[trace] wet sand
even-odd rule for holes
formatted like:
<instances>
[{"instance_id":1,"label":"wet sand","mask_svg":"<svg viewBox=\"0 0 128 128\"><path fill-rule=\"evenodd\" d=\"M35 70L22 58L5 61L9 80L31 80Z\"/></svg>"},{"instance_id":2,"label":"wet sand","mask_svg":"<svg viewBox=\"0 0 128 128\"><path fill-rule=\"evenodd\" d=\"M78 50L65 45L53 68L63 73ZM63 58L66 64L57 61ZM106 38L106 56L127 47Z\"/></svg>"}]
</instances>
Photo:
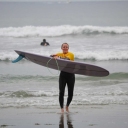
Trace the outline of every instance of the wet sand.
<instances>
[{"instance_id":1,"label":"wet sand","mask_svg":"<svg viewBox=\"0 0 128 128\"><path fill-rule=\"evenodd\" d=\"M23 108L1 108L0 111L0 128L13 128L11 127L18 128L44 128L88 128L92 127L97 128L127 128L128 126L128 106L126 105L89 105L87 106L77 106L79 107L70 106L70 113L67 113L61 114L59 108L55 106L53 107L38 108L34 107L28 108L29 107Z\"/></svg>"}]
</instances>

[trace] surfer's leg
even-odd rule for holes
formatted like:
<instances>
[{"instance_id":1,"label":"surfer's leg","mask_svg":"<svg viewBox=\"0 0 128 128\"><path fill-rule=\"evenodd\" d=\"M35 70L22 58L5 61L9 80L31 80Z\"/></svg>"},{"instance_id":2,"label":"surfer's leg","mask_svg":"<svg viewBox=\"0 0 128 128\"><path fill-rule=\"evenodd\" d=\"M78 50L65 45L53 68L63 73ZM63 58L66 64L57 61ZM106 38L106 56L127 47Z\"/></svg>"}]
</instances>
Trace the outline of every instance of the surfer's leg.
<instances>
[{"instance_id":1,"label":"surfer's leg","mask_svg":"<svg viewBox=\"0 0 128 128\"><path fill-rule=\"evenodd\" d=\"M63 111L64 111L63 108L64 98L65 88L66 84L66 80L64 76L62 75L60 75L59 80L59 100L60 106L62 110Z\"/></svg>"},{"instance_id":2,"label":"surfer's leg","mask_svg":"<svg viewBox=\"0 0 128 128\"><path fill-rule=\"evenodd\" d=\"M75 75L73 74L71 74L69 78L68 76L67 83L68 91L68 95L66 107L66 111L68 111L68 107L70 104L72 100L73 96L74 87L75 81Z\"/></svg>"}]
</instances>

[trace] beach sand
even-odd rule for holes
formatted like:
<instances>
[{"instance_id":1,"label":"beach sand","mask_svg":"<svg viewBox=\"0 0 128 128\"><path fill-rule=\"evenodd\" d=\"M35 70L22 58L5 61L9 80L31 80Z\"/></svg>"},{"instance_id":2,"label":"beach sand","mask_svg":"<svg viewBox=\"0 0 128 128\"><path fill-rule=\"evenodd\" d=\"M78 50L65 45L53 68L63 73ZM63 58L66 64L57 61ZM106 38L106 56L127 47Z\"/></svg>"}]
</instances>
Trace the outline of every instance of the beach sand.
<instances>
[{"instance_id":1,"label":"beach sand","mask_svg":"<svg viewBox=\"0 0 128 128\"><path fill-rule=\"evenodd\" d=\"M29 107L23 108L1 108L0 113L0 128L13 128L11 127L18 128L65 128L88 128L92 127L97 128L127 128L128 126L128 106L126 105L92 105L73 107L71 104L70 109L70 113L66 113L62 114L58 112L60 112L60 109L55 106L53 107L38 108L34 107L28 108Z\"/></svg>"}]
</instances>

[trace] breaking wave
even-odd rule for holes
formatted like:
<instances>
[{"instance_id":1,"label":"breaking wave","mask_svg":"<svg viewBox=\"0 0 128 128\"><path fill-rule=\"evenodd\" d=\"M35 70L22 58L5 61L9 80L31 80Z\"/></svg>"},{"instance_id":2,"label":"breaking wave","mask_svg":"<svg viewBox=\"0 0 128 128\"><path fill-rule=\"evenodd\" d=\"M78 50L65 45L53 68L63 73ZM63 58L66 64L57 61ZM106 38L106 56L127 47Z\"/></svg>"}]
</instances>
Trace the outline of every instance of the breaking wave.
<instances>
[{"instance_id":1,"label":"breaking wave","mask_svg":"<svg viewBox=\"0 0 128 128\"><path fill-rule=\"evenodd\" d=\"M123 50L122 52L122 50L116 51L117 50L107 51L108 50L101 51L103 50L99 51L91 51L93 50L87 51L82 51L84 52L76 50L72 52L76 53L75 54L75 59L86 60L96 60L100 61L109 60L128 60L128 52L127 50ZM8 61L12 60L11 61L16 59L17 58L17 54L13 53L15 52L11 52L7 51L9 52L1 52L0 57L0 61ZM37 49L32 50L35 51L32 53L37 53L41 55L45 55L48 56L52 53L49 53L53 50L49 51L47 51L47 53L44 51ZM54 54L54 51L53 52Z\"/></svg>"},{"instance_id":2,"label":"breaking wave","mask_svg":"<svg viewBox=\"0 0 128 128\"><path fill-rule=\"evenodd\" d=\"M83 34L86 35L90 35L94 34L92 35L103 34L128 34L128 29L127 25L126 27L117 27L119 26L111 27L107 27L91 26L86 25L84 26L75 26L67 25L64 25L60 26L38 26L40 27L32 26L16 27L10 27L4 28L0 28L0 36L3 37L18 37L16 38L21 37L54 37L58 36L73 35L79 35Z\"/></svg>"}]
</instances>

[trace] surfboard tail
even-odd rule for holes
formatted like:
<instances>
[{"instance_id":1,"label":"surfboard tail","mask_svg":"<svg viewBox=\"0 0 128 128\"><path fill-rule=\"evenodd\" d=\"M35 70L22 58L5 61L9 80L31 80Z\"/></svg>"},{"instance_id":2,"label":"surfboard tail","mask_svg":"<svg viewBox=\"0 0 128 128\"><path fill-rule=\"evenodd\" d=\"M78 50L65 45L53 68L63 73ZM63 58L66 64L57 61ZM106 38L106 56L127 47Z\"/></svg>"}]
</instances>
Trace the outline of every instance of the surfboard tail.
<instances>
[{"instance_id":1,"label":"surfboard tail","mask_svg":"<svg viewBox=\"0 0 128 128\"><path fill-rule=\"evenodd\" d=\"M14 63L18 62L24 58L24 56L20 55L19 55L17 59L13 60L12 63Z\"/></svg>"}]
</instances>

